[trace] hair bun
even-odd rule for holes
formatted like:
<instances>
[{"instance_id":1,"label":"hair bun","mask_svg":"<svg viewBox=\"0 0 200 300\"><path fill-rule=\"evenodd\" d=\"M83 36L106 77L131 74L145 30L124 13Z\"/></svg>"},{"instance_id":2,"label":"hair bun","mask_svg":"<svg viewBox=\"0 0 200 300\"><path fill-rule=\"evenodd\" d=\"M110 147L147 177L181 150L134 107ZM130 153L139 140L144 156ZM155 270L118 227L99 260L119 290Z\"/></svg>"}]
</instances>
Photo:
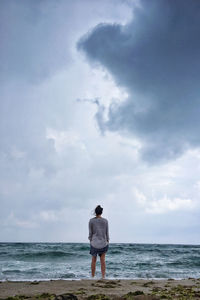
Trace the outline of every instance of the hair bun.
<instances>
[{"instance_id":1,"label":"hair bun","mask_svg":"<svg viewBox=\"0 0 200 300\"><path fill-rule=\"evenodd\" d=\"M97 215L101 215L103 211L103 209L99 204L95 209L95 214Z\"/></svg>"}]
</instances>

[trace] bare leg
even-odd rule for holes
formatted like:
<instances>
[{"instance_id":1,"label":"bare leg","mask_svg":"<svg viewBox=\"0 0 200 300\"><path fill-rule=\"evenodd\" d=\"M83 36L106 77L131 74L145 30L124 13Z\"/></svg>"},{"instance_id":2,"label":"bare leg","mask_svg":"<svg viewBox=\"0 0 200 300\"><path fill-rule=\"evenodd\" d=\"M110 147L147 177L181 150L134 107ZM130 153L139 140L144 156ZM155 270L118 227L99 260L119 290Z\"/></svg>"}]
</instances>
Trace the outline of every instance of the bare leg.
<instances>
[{"instance_id":1,"label":"bare leg","mask_svg":"<svg viewBox=\"0 0 200 300\"><path fill-rule=\"evenodd\" d=\"M92 257L91 267L92 277L94 277L95 276L96 262L97 257L93 256Z\"/></svg>"},{"instance_id":2,"label":"bare leg","mask_svg":"<svg viewBox=\"0 0 200 300\"><path fill-rule=\"evenodd\" d=\"M105 257L106 253L104 253L100 256L101 268L102 277L104 280L105 276L106 265L105 262Z\"/></svg>"}]
</instances>

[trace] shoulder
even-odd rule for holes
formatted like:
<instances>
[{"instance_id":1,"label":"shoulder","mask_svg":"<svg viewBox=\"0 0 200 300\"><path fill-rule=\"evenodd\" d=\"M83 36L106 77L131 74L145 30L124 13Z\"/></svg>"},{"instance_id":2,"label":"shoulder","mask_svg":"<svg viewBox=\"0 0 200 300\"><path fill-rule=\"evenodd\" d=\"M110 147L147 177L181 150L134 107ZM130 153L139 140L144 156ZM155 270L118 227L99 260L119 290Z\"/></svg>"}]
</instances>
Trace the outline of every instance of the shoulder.
<instances>
[{"instance_id":1,"label":"shoulder","mask_svg":"<svg viewBox=\"0 0 200 300\"><path fill-rule=\"evenodd\" d=\"M108 220L107 219L102 217L101 220L102 218L103 222L108 223Z\"/></svg>"},{"instance_id":2,"label":"shoulder","mask_svg":"<svg viewBox=\"0 0 200 300\"><path fill-rule=\"evenodd\" d=\"M92 223L94 221L95 217L93 219L92 217L89 221L89 223Z\"/></svg>"}]
</instances>

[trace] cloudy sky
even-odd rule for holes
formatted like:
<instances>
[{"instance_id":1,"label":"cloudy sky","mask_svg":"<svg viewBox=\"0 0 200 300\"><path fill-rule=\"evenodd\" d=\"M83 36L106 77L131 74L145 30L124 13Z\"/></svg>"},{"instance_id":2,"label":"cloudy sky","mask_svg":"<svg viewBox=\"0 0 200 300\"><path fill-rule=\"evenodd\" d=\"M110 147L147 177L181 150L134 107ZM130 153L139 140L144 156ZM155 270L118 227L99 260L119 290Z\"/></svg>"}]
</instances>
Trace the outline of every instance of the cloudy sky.
<instances>
[{"instance_id":1,"label":"cloudy sky","mask_svg":"<svg viewBox=\"0 0 200 300\"><path fill-rule=\"evenodd\" d=\"M0 0L0 189L0 216L1 222L0 241L88 242L88 222L96 205L101 204L104 208L104 215L109 221L111 242L160 243L200 243L200 94L200 0L41 0Z\"/></svg>"}]
</instances>

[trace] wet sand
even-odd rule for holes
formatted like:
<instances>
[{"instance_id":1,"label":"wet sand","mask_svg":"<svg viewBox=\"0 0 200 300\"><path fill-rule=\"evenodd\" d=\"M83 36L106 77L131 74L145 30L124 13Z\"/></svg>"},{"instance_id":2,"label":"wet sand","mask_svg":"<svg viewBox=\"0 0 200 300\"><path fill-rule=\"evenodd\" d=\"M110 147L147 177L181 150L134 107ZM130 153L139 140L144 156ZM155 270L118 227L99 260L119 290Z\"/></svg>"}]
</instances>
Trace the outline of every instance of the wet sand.
<instances>
[{"instance_id":1,"label":"wet sand","mask_svg":"<svg viewBox=\"0 0 200 300\"><path fill-rule=\"evenodd\" d=\"M198 279L188 278L190 279L178 280L169 279L167 280L56 280L46 281L20 282L14 282L10 281L0 282L0 299L16 300L29 299L29 300L36 299L45 300L49 299L54 300L73 300L78 299L99 300L118 299L137 300L172 299L179 299L183 300L200 299L200 278Z\"/></svg>"}]
</instances>

